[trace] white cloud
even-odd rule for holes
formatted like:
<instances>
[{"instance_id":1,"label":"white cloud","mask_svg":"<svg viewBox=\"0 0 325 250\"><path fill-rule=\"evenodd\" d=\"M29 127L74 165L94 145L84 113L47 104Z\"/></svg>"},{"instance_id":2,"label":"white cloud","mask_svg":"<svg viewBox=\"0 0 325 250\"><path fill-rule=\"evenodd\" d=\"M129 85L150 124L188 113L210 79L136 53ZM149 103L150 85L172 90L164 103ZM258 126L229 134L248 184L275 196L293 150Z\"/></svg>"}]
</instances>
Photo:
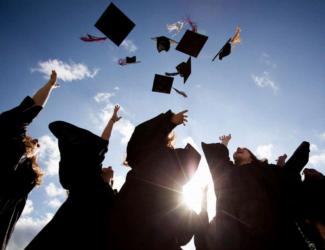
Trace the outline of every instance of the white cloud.
<instances>
[{"instance_id":1,"label":"white cloud","mask_svg":"<svg viewBox=\"0 0 325 250\"><path fill-rule=\"evenodd\" d=\"M103 108L102 108L98 114L94 115L95 116L96 124L99 129L103 129L109 120L113 112L115 104L111 101L111 98L116 95L114 93L110 93L106 92L108 93L97 93L95 97L94 98L96 102L100 104L104 104ZM115 123L113 130L113 132L116 131L122 136L121 143L122 144L126 144L131 136L133 132L134 128L134 125L127 119L122 116L122 119ZM125 114L123 107L120 108L120 113L124 113Z\"/></svg>"},{"instance_id":2,"label":"white cloud","mask_svg":"<svg viewBox=\"0 0 325 250\"><path fill-rule=\"evenodd\" d=\"M125 119L121 119L118 123L116 123L114 128L115 128L117 132L119 132L122 136L121 142L124 146L128 142L134 130L134 126L130 121Z\"/></svg>"},{"instance_id":3,"label":"white cloud","mask_svg":"<svg viewBox=\"0 0 325 250\"><path fill-rule=\"evenodd\" d=\"M115 86L114 89L115 91L119 91L117 90L121 89L117 86Z\"/></svg>"},{"instance_id":4,"label":"white cloud","mask_svg":"<svg viewBox=\"0 0 325 250\"><path fill-rule=\"evenodd\" d=\"M97 74L99 70L97 69L90 70L87 66L87 65L80 63L76 63L72 61L70 63L66 63L57 59L50 59L47 61L42 61L38 62L38 66L39 67L31 69L33 73L35 71L43 73L45 78L48 78L50 75L52 70L56 70L58 79L61 79L62 81L66 81L81 80L85 78L92 78Z\"/></svg>"},{"instance_id":5,"label":"white cloud","mask_svg":"<svg viewBox=\"0 0 325 250\"><path fill-rule=\"evenodd\" d=\"M275 95L277 93L278 89L278 87L275 82L270 79L269 73L265 71L262 76L257 76L253 74L251 76L257 86L261 88L265 88L268 87L272 89Z\"/></svg>"},{"instance_id":6,"label":"white cloud","mask_svg":"<svg viewBox=\"0 0 325 250\"><path fill-rule=\"evenodd\" d=\"M324 132L319 135L321 140L325 140L325 132Z\"/></svg>"},{"instance_id":7,"label":"white cloud","mask_svg":"<svg viewBox=\"0 0 325 250\"><path fill-rule=\"evenodd\" d=\"M95 97L94 98L97 103L101 103L103 102L107 103L111 103L110 99L112 96L116 96L115 95L114 93L110 93L106 92L107 93L97 93Z\"/></svg>"},{"instance_id":8,"label":"white cloud","mask_svg":"<svg viewBox=\"0 0 325 250\"><path fill-rule=\"evenodd\" d=\"M123 41L121 45L123 48L129 52L131 52L131 53L136 51L138 48L134 43L132 40L128 39L127 39Z\"/></svg>"},{"instance_id":9,"label":"white cloud","mask_svg":"<svg viewBox=\"0 0 325 250\"><path fill-rule=\"evenodd\" d=\"M60 158L60 153L58 148L57 141L56 139L48 135L43 135L39 140L40 146L41 144L40 151L40 159L46 166L45 174L49 175L54 175L58 174L58 166Z\"/></svg>"},{"instance_id":10,"label":"white cloud","mask_svg":"<svg viewBox=\"0 0 325 250\"><path fill-rule=\"evenodd\" d=\"M48 202L48 205L53 208L59 208L63 202L56 198L53 199Z\"/></svg>"},{"instance_id":11,"label":"white cloud","mask_svg":"<svg viewBox=\"0 0 325 250\"><path fill-rule=\"evenodd\" d=\"M276 63L275 63L271 60L271 56L268 54L264 52L263 52L260 58L260 61L268 66L273 67L271 68L275 68L277 67Z\"/></svg>"},{"instance_id":12,"label":"white cloud","mask_svg":"<svg viewBox=\"0 0 325 250\"><path fill-rule=\"evenodd\" d=\"M310 147L310 151L313 152L317 152L319 150L317 145L315 144L311 144Z\"/></svg>"},{"instance_id":13,"label":"white cloud","mask_svg":"<svg viewBox=\"0 0 325 250\"><path fill-rule=\"evenodd\" d=\"M59 187L58 187L52 182L50 182L45 188L45 190L47 194L50 197L63 196L67 193L66 192L63 188Z\"/></svg>"},{"instance_id":14,"label":"white cloud","mask_svg":"<svg viewBox=\"0 0 325 250\"><path fill-rule=\"evenodd\" d=\"M269 144L265 145L259 145L256 150L256 155L257 157L263 159L261 158L265 158L269 160L272 156L273 146L272 144Z\"/></svg>"},{"instance_id":15,"label":"white cloud","mask_svg":"<svg viewBox=\"0 0 325 250\"><path fill-rule=\"evenodd\" d=\"M24 216L28 215L32 213L34 209L33 205L33 201L28 199L26 202L24 209L22 213L22 216Z\"/></svg>"},{"instance_id":16,"label":"white cloud","mask_svg":"<svg viewBox=\"0 0 325 250\"><path fill-rule=\"evenodd\" d=\"M321 164L325 164L325 153L324 151L322 152L321 153L312 155L309 159L309 163L317 167L317 166Z\"/></svg>"},{"instance_id":17,"label":"white cloud","mask_svg":"<svg viewBox=\"0 0 325 250\"><path fill-rule=\"evenodd\" d=\"M52 219L53 215L52 213L47 213L46 215L40 218L35 218L28 216L22 216L18 221L15 227L15 229L10 241L9 242L7 250L19 250L24 249L27 245L36 235L48 222Z\"/></svg>"}]
</instances>

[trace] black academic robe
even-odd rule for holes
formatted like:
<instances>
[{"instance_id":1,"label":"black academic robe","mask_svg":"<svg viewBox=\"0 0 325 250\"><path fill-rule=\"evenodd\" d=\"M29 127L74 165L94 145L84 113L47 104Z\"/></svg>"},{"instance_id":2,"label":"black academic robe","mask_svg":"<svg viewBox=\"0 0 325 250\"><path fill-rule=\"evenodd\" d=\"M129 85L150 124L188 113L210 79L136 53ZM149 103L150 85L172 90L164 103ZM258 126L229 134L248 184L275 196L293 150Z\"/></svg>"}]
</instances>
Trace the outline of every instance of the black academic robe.
<instances>
[{"instance_id":1,"label":"black academic robe","mask_svg":"<svg viewBox=\"0 0 325 250\"><path fill-rule=\"evenodd\" d=\"M114 237L114 243L115 249L157 250L162 249L175 250L188 243L192 237L195 230L195 224L198 218L196 214L181 203L181 194L182 187L191 175L195 172L200 160L200 155L194 152L192 147L189 145L184 149L174 149L166 147L166 140L167 136L175 126L171 121L170 121L173 112L169 111L141 124L136 127L127 147L127 162L132 169L128 172L125 183L120 191L114 208L113 217L112 229Z\"/></svg>"},{"instance_id":2,"label":"black academic robe","mask_svg":"<svg viewBox=\"0 0 325 250\"><path fill-rule=\"evenodd\" d=\"M196 236L196 242L198 245L198 249L225 249L229 250L236 249L299 249L297 242L301 240L295 226L294 218L295 208L291 206L296 203L292 201L292 187L299 175L299 168L301 170L308 160L302 162L298 167L296 163L281 169L269 164L253 163L238 167L233 164L229 158L229 150L221 143L209 144L201 143L213 178L216 196L217 195L216 216L213 222L216 227L206 226L205 230L213 230L213 233L205 231Z\"/></svg>"},{"instance_id":3,"label":"black academic robe","mask_svg":"<svg viewBox=\"0 0 325 250\"><path fill-rule=\"evenodd\" d=\"M25 136L27 127L37 115L42 108L41 106L36 106L32 98L26 97L19 106L0 114L0 134L2 146L0 152L1 165L0 168L0 249L5 249L11 236L15 225L23 210L29 193L35 185L35 174L33 170L31 161L25 155L25 146L23 140Z\"/></svg>"},{"instance_id":4,"label":"black academic robe","mask_svg":"<svg viewBox=\"0 0 325 250\"><path fill-rule=\"evenodd\" d=\"M61 157L59 165L59 176L61 184L68 192L68 196L66 200L58 210L52 219L30 243L25 250L46 249L100 249L110 250L110 235L108 227L110 218L110 211L115 198L115 194L109 185L105 183L101 176L101 164L107 151L108 141L104 140L88 131L67 123L58 121L50 124L50 130L58 139L59 148Z\"/></svg>"}]
</instances>

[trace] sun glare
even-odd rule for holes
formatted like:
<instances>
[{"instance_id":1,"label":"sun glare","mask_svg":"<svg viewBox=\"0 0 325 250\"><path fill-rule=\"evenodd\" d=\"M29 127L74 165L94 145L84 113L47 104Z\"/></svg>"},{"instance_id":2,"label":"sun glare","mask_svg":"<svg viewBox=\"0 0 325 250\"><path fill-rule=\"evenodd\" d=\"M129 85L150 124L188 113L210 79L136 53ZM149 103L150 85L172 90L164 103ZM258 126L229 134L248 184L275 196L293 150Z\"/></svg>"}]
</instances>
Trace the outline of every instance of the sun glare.
<instances>
[{"instance_id":1,"label":"sun glare","mask_svg":"<svg viewBox=\"0 0 325 250\"><path fill-rule=\"evenodd\" d=\"M192 209L198 214L201 210L201 203L203 192L204 187L208 185L207 206L209 216L210 220L215 214L215 209L216 199L214 194L213 185L212 179L207 166L201 164L198 170L189 183L186 184L183 188L183 200L188 207Z\"/></svg>"}]
</instances>

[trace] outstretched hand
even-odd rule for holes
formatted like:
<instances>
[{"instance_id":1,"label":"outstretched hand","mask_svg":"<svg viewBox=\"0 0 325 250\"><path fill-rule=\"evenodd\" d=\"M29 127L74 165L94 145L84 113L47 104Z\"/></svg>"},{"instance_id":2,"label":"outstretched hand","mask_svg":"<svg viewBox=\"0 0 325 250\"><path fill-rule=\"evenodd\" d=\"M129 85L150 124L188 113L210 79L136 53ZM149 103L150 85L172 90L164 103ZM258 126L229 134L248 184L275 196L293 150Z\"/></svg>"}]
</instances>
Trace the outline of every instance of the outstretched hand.
<instances>
[{"instance_id":1,"label":"outstretched hand","mask_svg":"<svg viewBox=\"0 0 325 250\"><path fill-rule=\"evenodd\" d=\"M276 165L280 167L282 167L286 164L285 163L287 156L285 153L284 155L280 155L276 161L277 164Z\"/></svg>"},{"instance_id":2,"label":"outstretched hand","mask_svg":"<svg viewBox=\"0 0 325 250\"><path fill-rule=\"evenodd\" d=\"M52 70L52 72L49 80L49 84L54 88L60 87L58 86L60 85L56 82L57 80L57 74L55 70Z\"/></svg>"},{"instance_id":3,"label":"outstretched hand","mask_svg":"<svg viewBox=\"0 0 325 250\"><path fill-rule=\"evenodd\" d=\"M176 114L173 114L172 118L171 116L171 122L175 124L176 125L177 125L183 124L185 127L187 120L188 115L184 113L186 113L189 111L187 110L183 110L185 111L182 111Z\"/></svg>"},{"instance_id":4,"label":"outstretched hand","mask_svg":"<svg viewBox=\"0 0 325 250\"><path fill-rule=\"evenodd\" d=\"M113 113L111 119L114 123L120 120L121 118L122 117L118 116L118 112L120 108L120 107L119 105L115 105Z\"/></svg>"},{"instance_id":5,"label":"outstretched hand","mask_svg":"<svg viewBox=\"0 0 325 250\"><path fill-rule=\"evenodd\" d=\"M231 139L231 134L227 135L226 137L226 135L220 136L219 139L223 145L224 144L226 146L228 146L228 144Z\"/></svg>"}]
</instances>

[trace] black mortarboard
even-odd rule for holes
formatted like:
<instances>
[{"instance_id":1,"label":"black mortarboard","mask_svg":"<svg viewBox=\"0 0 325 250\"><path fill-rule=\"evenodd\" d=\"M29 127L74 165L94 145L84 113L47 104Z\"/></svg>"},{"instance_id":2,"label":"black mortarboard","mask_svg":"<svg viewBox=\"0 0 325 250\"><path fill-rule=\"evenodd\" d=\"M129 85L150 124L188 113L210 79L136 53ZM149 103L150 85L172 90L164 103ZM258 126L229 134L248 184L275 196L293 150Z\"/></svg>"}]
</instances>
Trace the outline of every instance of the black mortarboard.
<instances>
[{"instance_id":1,"label":"black mortarboard","mask_svg":"<svg viewBox=\"0 0 325 250\"><path fill-rule=\"evenodd\" d=\"M162 51L169 51L170 47L171 44L175 44L178 43L174 40L164 36L158 36L160 37L155 37L151 39L156 40L157 45L157 49L159 53Z\"/></svg>"},{"instance_id":2,"label":"black mortarboard","mask_svg":"<svg viewBox=\"0 0 325 250\"><path fill-rule=\"evenodd\" d=\"M191 57L186 61L188 62L183 62L176 66L177 73L167 73L166 71L165 75L170 76L174 76L179 74L180 76L184 78L184 83L185 83L191 73Z\"/></svg>"},{"instance_id":3,"label":"black mortarboard","mask_svg":"<svg viewBox=\"0 0 325 250\"><path fill-rule=\"evenodd\" d=\"M97 28L103 33L118 46L119 46L131 31L134 28L135 24L123 13L112 3L110 3L110 4L96 23L95 26Z\"/></svg>"},{"instance_id":4,"label":"black mortarboard","mask_svg":"<svg viewBox=\"0 0 325 250\"><path fill-rule=\"evenodd\" d=\"M101 164L104 159L104 156L107 151L108 140L107 141L85 129L80 128L72 124L62 121L56 121L49 124L49 128L58 140L58 144L60 152L59 175L60 182L65 189L69 189L77 183L83 182L86 178L96 175L101 168Z\"/></svg>"},{"instance_id":5,"label":"black mortarboard","mask_svg":"<svg viewBox=\"0 0 325 250\"><path fill-rule=\"evenodd\" d=\"M185 83L191 73L191 58L190 56L186 63L184 62L183 62L176 67L177 71L179 72L180 76L184 78L184 83Z\"/></svg>"},{"instance_id":6,"label":"black mortarboard","mask_svg":"<svg viewBox=\"0 0 325 250\"><path fill-rule=\"evenodd\" d=\"M153 85L152 90L154 92L159 92L163 93L170 94L174 78L172 77L161 75L156 74L155 76Z\"/></svg>"},{"instance_id":7,"label":"black mortarboard","mask_svg":"<svg viewBox=\"0 0 325 250\"><path fill-rule=\"evenodd\" d=\"M207 36L188 30L187 30L176 48L176 50L177 50L184 53L194 57L197 57L205 44L208 38Z\"/></svg>"},{"instance_id":8,"label":"black mortarboard","mask_svg":"<svg viewBox=\"0 0 325 250\"><path fill-rule=\"evenodd\" d=\"M219 60L222 60L222 58L228 56L231 52L231 37L226 43L216 55L213 59L212 61L214 61L219 55Z\"/></svg>"},{"instance_id":9,"label":"black mortarboard","mask_svg":"<svg viewBox=\"0 0 325 250\"><path fill-rule=\"evenodd\" d=\"M126 57L126 63L136 63L137 61L136 60L136 56L132 56L134 57Z\"/></svg>"}]
</instances>

